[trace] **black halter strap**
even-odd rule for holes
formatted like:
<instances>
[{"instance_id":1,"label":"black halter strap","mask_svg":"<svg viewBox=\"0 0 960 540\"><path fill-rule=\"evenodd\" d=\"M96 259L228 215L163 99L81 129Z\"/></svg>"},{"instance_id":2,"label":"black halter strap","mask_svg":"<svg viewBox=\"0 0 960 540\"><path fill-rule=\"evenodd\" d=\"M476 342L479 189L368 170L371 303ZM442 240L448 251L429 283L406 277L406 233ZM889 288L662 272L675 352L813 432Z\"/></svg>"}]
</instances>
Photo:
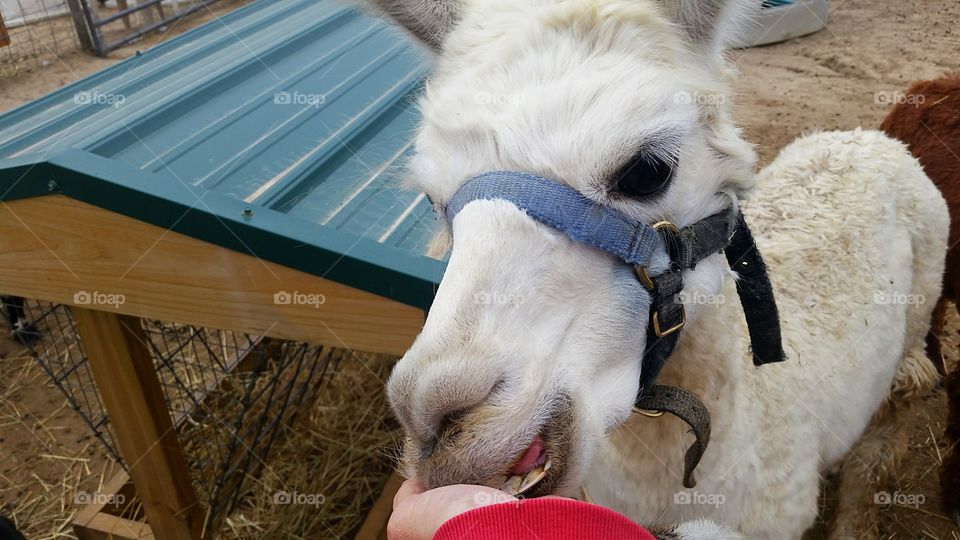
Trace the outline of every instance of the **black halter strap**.
<instances>
[{"instance_id":1,"label":"black halter strap","mask_svg":"<svg viewBox=\"0 0 960 540\"><path fill-rule=\"evenodd\" d=\"M671 266L668 271L655 278L644 278L641 273L641 283L648 289L652 298L645 352L642 366L639 395L650 389L676 346L681 331L686 323L685 311L679 295L683 288L683 272L694 269L703 258L721 252L729 243L736 230L738 211L732 206L727 209L681 229L661 224L654 225L666 244Z\"/></svg>"},{"instance_id":2,"label":"black halter strap","mask_svg":"<svg viewBox=\"0 0 960 540\"><path fill-rule=\"evenodd\" d=\"M736 231L725 251L726 258L731 269L738 274L739 278L735 283L745 316L750 337L753 361L756 366L785 361L786 357L782 344L781 328L778 311L766 266L742 214L738 214Z\"/></svg>"},{"instance_id":3,"label":"black halter strap","mask_svg":"<svg viewBox=\"0 0 960 540\"><path fill-rule=\"evenodd\" d=\"M709 256L723 251L731 268L738 274L737 291L743 307L750 336L754 365L785 361L778 312L765 264L742 214L732 207L682 229L666 226L656 226L668 247L671 264L669 271L650 279L643 269L638 269L638 276L652 296L651 310L647 332L647 347L643 359L640 386L635 409L650 416L649 411L668 412L684 420L695 434L696 440L686 453L683 484L687 489L696 486L694 471L709 442L710 422L708 409L692 394L682 389L655 384L656 379L676 347L681 332L686 323L686 316L679 295L683 288L683 272L694 269L697 263Z\"/></svg>"}]
</instances>

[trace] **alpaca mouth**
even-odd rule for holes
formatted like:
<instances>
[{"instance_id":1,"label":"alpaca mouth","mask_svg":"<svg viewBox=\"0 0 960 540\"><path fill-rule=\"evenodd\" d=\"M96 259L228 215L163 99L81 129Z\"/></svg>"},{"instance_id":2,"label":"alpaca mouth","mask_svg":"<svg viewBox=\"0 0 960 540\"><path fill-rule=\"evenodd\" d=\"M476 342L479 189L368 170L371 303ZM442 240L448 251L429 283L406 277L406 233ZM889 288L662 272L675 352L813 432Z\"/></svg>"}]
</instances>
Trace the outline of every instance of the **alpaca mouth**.
<instances>
[{"instance_id":1,"label":"alpaca mouth","mask_svg":"<svg viewBox=\"0 0 960 540\"><path fill-rule=\"evenodd\" d=\"M527 448L510 467L507 475L500 475L490 480L487 485L498 489L510 495L516 496L529 492L545 478L551 468L552 462L542 436L538 434Z\"/></svg>"},{"instance_id":2,"label":"alpaca mouth","mask_svg":"<svg viewBox=\"0 0 960 540\"><path fill-rule=\"evenodd\" d=\"M538 433L534 436L530 443L504 471L501 475L490 480L487 484L511 495L533 498L551 495L568 488L568 475L573 454L575 417L573 401L567 394L561 393L553 399L549 406L551 413Z\"/></svg>"},{"instance_id":3,"label":"alpaca mouth","mask_svg":"<svg viewBox=\"0 0 960 540\"><path fill-rule=\"evenodd\" d=\"M456 484L485 485L514 496L529 498L548 496L571 490L571 464L576 456L574 440L576 429L575 414L572 400L563 393L549 400L533 418L547 417L542 425L511 436L505 433L498 434L496 439L486 440L486 426L472 425L469 418L444 430L435 443L418 445L410 438L407 444L407 459L414 459L415 473L427 489ZM460 455L467 455L473 459L463 459Z\"/></svg>"}]
</instances>

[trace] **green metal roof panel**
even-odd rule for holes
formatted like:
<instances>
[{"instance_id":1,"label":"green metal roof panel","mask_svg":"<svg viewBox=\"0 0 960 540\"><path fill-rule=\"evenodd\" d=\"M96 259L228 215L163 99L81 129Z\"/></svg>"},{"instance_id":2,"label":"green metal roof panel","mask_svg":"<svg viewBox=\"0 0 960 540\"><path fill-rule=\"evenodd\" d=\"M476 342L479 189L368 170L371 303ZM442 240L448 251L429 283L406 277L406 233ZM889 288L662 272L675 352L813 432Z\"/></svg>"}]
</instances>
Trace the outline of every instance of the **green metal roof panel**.
<instances>
[{"instance_id":1,"label":"green metal roof panel","mask_svg":"<svg viewBox=\"0 0 960 540\"><path fill-rule=\"evenodd\" d=\"M151 223L424 308L428 307L445 264L424 255L439 225L423 195L400 188L398 167L409 153L418 115L414 101L428 70L421 53L389 25L333 0L261 0L0 117L0 201L58 192Z\"/></svg>"}]
</instances>

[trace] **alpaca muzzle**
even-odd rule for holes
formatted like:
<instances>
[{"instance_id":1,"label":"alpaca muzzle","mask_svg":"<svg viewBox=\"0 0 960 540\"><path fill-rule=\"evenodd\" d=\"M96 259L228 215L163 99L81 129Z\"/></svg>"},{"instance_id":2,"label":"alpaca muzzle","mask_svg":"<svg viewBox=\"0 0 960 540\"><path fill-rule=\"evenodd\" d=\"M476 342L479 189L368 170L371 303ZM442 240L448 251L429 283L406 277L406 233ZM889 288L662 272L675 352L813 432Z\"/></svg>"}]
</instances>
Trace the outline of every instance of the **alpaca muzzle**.
<instances>
[{"instance_id":1,"label":"alpaca muzzle","mask_svg":"<svg viewBox=\"0 0 960 540\"><path fill-rule=\"evenodd\" d=\"M697 485L693 473L709 442L710 430L709 412L696 396L683 390L655 384L656 379L675 349L681 332L686 327L686 314L679 295L683 288L683 275L708 256L723 252L731 268L740 275L736 285L748 326L754 365L785 361L778 311L765 265L743 216L732 202L725 210L681 229L666 221L651 225L635 220L612 208L598 204L567 185L532 174L510 171L499 171L480 174L468 180L445 205L436 208L451 225L459 212L471 202L479 200L501 200L511 203L533 219L562 233L573 241L607 252L634 268L639 282L649 294L649 314L639 388L634 411L650 417L670 413L685 421L695 433L697 439L685 455L684 487L691 488ZM665 270L662 264L652 264L668 260Z\"/></svg>"}]
</instances>

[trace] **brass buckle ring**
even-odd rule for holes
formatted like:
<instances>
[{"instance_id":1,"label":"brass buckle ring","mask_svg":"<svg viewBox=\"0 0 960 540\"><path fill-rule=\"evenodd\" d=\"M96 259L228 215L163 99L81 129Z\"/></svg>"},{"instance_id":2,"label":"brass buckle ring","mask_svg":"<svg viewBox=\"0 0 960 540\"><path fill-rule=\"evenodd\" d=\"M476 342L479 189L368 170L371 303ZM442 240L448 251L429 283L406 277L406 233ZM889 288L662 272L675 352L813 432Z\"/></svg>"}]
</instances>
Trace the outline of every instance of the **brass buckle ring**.
<instances>
[{"instance_id":1,"label":"brass buckle ring","mask_svg":"<svg viewBox=\"0 0 960 540\"><path fill-rule=\"evenodd\" d=\"M654 284L647 271L646 267L639 266L635 266L635 273L637 277L640 282L648 291L652 291L654 288Z\"/></svg>"},{"instance_id":2,"label":"brass buckle ring","mask_svg":"<svg viewBox=\"0 0 960 540\"><path fill-rule=\"evenodd\" d=\"M649 275L646 267L635 266L635 273L641 283L648 291L652 291L655 287L654 283ZM653 224L651 227L656 231L666 230L673 234L679 234L680 230L676 225L669 221L660 221Z\"/></svg>"},{"instance_id":3,"label":"brass buckle ring","mask_svg":"<svg viewBox=\"0 0 960 540\"><path fill-rule=\"evenodd\" d=\"M659 318L659 311L654 311L652 318L653 327L655 335L659 338L666 337L679 331L686 325L686 315L684 306L680 304L680 309L681 319L678 324L665 330L661 328Z\"/></svg>"},{"instance_id":4,"label":"brass buckle ring","mask_svg":"<svg viewBox=\"0 0 960 540\"><path fill-rule=\"evenodd\" d=\"M652 227L655 231L666 230L673 234L680 234L680 229L675 224L669 221L663 220L665 221L660 221L653 224Z\"/></svg>"},{"instance_id":5,"label":"brass buckle ring","mask_svg":"<svg viewBox=\"0 0 960 540\"><path fill-rule=\"evenodd\" d=\"M637 407L633 407L633 412L650 418L657 418L662 416L666 413L663 411L642 409Z\"/></svg>"}]
</instances>

